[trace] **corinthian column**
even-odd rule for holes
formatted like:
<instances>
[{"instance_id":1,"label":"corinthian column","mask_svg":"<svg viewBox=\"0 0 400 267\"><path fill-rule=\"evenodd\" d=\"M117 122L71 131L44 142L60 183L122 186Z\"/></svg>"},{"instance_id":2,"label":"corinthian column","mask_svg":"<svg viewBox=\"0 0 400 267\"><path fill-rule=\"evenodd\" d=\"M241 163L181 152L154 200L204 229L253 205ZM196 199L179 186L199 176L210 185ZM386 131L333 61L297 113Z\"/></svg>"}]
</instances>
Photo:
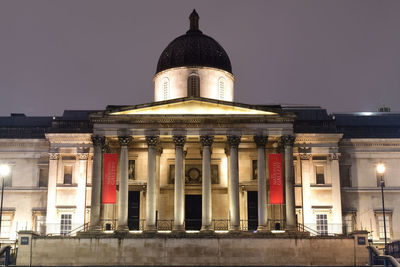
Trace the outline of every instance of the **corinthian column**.
<instances>
[{"instance_id":1,"label":"corinthian column","mask_svg":"<svg viewBox=\"0 0 400 267\"><path fill-rule=\"evenodd\" d=\"M156 231L156 164L157 146L159 142L159 136L146 136L146 141L148 145L148 179L147 184L146 207L146 230L151 232Z\"/></svg>"},{"instance_id":2,"label":"corinthian column","mask_svg":"<svg viewBox=\"0 0 400 267\"><path fill-rule=\"evenodd\" d=\"M212 187L211 180L211 146L213 142L213 136L201 136L200 139L203 147L202 160L202 224L201 231L211 231L212 213L212 192L211 185Z\"/></svg>"},{"instance_id":3,"label":"corinthian column","mask_svg":"<svg viewBox=\"0 0 400 267\"><path fill-rule=\"evenodd\" d=\"M97 231L101 230L100 221L100 205L101 195L102 173L102 150L105 141L105 137L96 135L91 137L94 149L93 163L92 180L92 190L91 203L90 230Z\"/></svg>"},{"instance_id":4,"label":"corinthian column","mask_svg":"<svg viewBox=\"0 0 400 267\"><path fill-rule=\"evenodd\" d=\"M258 190L258 231L263 231L267 230L267 216L266 201L267 197L266 176L266 166L265 147L268 141L268 136L254 136L254 140L257 146L257 151L258 155L257 162L257 168Z\"/></svg>"},{"instance_id":5,"label":"corinthian column","mask_svg":"<svg viewBox=\"0 0 400 267\"><path fill-rule=\"evenodd\" d=\"M282 136L282 142L284 146L285 154L285 188L286 210L286 228L290 230L296 229L296 223L295 200L294 184L293 165L293 146L295 137L291 135Z\"/></svg>"},{"instance_id":6,"label":"corinthian column","mask_svg":"<svg viewBox=\"0 0 400 267\"><path fill-rule=\"evenodd\" d=\"M119 136L118 139L121 147L120 156L120 175L119 188L118 223L118 231L129 231L128 224L128 198L129 194L128 179L128 147L132 140L132 136Z\"/></svg>"},{"instance_id":7,"label":"corinthian column","mask_svg":"<svg viewBox=\"0 0 400 267\"><path fill-rule=\"evenodd\" d=\"M175 231L184 231L184 212L185 190L185 180L183 166L183 148L186 141L186 136L173 136L173 140L175 144L175 179L174 202L174 227L173 227Z\"/></svg>"},{"instance_id":8,"label":"corinthian column","mask_svg":"<svg viewBox=\"0 0 400 267\"><path fill-rule=\"evenodd\" d=\"M229 143L230 147L230 166L228 191L229 197L229 207L230 231L236 231L240 230L240 224L239 201L239 181L238 158L238 148L240 141L240 136L228 136L227 139Z\"/></svg>"}]
</instances>

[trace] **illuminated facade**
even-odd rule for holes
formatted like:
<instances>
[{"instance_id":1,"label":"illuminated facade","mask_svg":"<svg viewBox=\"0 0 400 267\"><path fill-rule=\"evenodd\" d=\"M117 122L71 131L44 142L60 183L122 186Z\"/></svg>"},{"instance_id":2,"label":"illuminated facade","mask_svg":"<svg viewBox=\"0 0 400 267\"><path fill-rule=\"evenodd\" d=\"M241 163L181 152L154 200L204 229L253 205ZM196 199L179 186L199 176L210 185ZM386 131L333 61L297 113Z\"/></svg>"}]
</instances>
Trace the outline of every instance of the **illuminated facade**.
<instances>
[{"instance_id":1,"label":"illuminated facade","mask_svg":"<svg viewBox=\"0 0 400 267\"><path fill-rule=\"evenodd\" d=\"M199 31L198 16L194 11L190 18L191 25L188 32L170 43L160 57L154 79L155 87L154 102L135 106L110 106L100 111L66 111L62 117L27 117L18 113L0 119L0 162L12 166L12 173L6 179L1 237L4 242L15 240L17 231L31 229L44 234L73 234L80 230L99 231L198 231L202 232L227 231L309 231L313 234L346 234L356 230L367 229L375 241L382 241L382 212L376 165L383 162L386 166L387 227L390 239L400 238L400 209L395 205L400 196L400 180L396 175L400 170L400 132L399 115L387 113L327 115L326 110L316 107L302 107L249 105L234 102L234 78L228 55L217 42ZM102 197L104 163L103 158L104 153L118 154L116 203L102 203ZM270 158L277 154L281 155L283 204L271 204L272 189Z\"/></svg>"}]
</instances>

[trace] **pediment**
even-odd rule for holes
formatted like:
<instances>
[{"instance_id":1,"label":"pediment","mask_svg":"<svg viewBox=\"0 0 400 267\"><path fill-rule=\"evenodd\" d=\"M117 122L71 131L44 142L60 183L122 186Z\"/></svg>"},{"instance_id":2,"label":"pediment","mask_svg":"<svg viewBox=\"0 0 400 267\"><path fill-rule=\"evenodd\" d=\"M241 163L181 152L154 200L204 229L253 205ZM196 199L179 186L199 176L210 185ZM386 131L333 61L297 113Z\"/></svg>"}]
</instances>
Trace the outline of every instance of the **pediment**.
<instances>
[{"instance_id":1,"label":"pediment","mask_svg":"<svg viewBox=\"0 0 400 267\"><path fill-rule=\"evenodd\" d=\"M159 103L155 102L151 104L120 108L116 110L113 110L108 114L113 115L272 115L279 115L278 113L260 108L257 106L245 105L232 102L218 101L210 101L198 99L184 99L186 100L174 101L165 101Z\"/></svg>"}]
</instances>

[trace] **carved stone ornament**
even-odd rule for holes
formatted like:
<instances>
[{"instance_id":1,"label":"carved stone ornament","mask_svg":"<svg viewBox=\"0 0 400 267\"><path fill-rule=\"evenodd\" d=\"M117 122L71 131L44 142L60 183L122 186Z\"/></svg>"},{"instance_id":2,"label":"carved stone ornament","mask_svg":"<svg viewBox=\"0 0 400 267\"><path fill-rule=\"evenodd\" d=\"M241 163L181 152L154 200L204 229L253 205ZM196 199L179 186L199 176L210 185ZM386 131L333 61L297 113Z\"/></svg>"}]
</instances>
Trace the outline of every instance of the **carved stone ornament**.
<instances>
[{"instance_id":1,"label":"carved stone ornament","mask_svg":"<svg viewBox=\"0 0 400 267\"><path fill-rule=\"evenodd\" d=\"M300 154L300 159L303 160L309 160L312 156L312 154L310 153L300 153L299 156Z\"/></svg>"},{"instance_id":2,"label":"carved stone ornament","mask_svg":"<svg viewBox=\"0 0 400 267\"><path fill-rule=\"evenodd\" d=\"M173 136L173 142L175 143L175 147L183 147L186 141L186 136Z\"/></svg>"},{"instance_id":3,"label":"carved stone ornament","mask_svg":"<svg viewBox=\"0 0 400 267\"><path fill-rule=\"evenodd\" d=\"M200 136L200 140L203 147L206 146L211 146L213 142L214 138L213 136L206 135L204 136Z\"/></svg>"},{"instance_id":4,"label":"carved stone ornament","mask_svg":"<svg viewBox=\"0 0 400 267\"><path fill-rule=\"evenodd\" d=\"M99 146L103 147L105 142L105 137L103 136L96 135L92 135L91 138L93 145L94 146Z\"/></svg>"},{"instance_id":5,"label":"carved stone ornament","mask_svg":"<svg viewBox=\"0 0 400 267\"><path fill-rule=\"evenodd\" d=\"M328 154L328 159L331 160L338 160L340 156L340 154L338 153L332 153Z\"/></svg>"},{"instance_id":6,"label":"carved stone ornament","mask_svg":"<svg viewBox=\"0 0 400 267\"><path fill-rule=\"evenodd\" d=\"M156 147L159 142L159 136L146 136L146 141L149 147Z\"/></svg>"},{"instance_id":7,"label":"carved stone ornament","mask_svg":"<svg viewBox=\"0 0 400 267\"><path fill-rule=\"evenodd\" d=\"M49 159L52 160L58 160L59 159L59 155L61 154L57 153L49 153Z\"/></svg>"},{"instance_id":8,"label":"carved stone ornament","mask_svg":"<svg viewBox=\"0 0 400 267\"><path fill-rule=\"evenodd\" d=\"M268 142L268 136L265 136L257 135L253 137L254 139L255 144L256 142L257 147L265 147Z\"/></svg>"},{"instance_id":9,"label":"carved stone ornament","mask_svg":"<svg viewBox=\"0 0 400 267\"><path fill-rule=\"evenodd\" d=\"M231 136L227 136L227 139L230 145L230 147L234 148L238 148L241 138L240 136L230 135Z\"/></svg>"},{"instance_id":10,"label":"carved stone ornament","mask_svg":"<svg viewBox=\"0 0 400 267\"><path fill-rule=\"evenodd\" d=\"M292 135L285 135L281 137L281 140L283 144L285 147L288 146L293 146L295 139L296 138Z\"/></svg>"},{"instance_id":11,"label":"carved stone ornament","mask_svg":"<svg viewBox=\"0 0 400 267\"><path fill-rule=\"evenodd\" d=\"M132 137L130 136L118 136L118 140L121 146L129 146L129 145L132 141Z\"/></svg>"},{"instance_id":12,"label":"carved stone ornament","mask_svg":"<svg viewBox=\"0 0 400 267\"><path fill-rule=\"evenodd\" d=\"M87 160L89 157L89 153L78 153L77 155L80 161L81 160Z\"/></svg>"}]
</instances>

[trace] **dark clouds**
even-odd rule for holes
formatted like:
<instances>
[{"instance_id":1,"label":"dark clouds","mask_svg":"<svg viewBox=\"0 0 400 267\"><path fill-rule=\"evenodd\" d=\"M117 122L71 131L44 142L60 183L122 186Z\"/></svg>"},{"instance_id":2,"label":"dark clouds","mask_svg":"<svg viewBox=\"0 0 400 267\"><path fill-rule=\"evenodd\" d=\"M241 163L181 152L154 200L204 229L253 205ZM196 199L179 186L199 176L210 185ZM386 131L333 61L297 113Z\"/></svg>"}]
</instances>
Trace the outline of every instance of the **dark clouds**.
<instances>
[{"instance_id":1,"label":"dark clouds","mask_svg":"<svg viewBox=\"0 0 400 267\"><path fill-rule=\"evenodd\" d=\"M153 101L153 77L159 55L172 39L184 33L188 27L188 17L192 9L196 8L200 16L200 27L203 32L215 38L229 54L236 79L235 101L256 104L279 103L312 104L326 107L330 112L349 111L374 111L383 104L391 106L394 111L400 110L400 1L319 1L221 1L91 1L19 1L0 1L0 115L7 115L12 112L33 115L60 115L64 109L102 109L109 104L139 104Z\"/></svg>"}]
</instances>

